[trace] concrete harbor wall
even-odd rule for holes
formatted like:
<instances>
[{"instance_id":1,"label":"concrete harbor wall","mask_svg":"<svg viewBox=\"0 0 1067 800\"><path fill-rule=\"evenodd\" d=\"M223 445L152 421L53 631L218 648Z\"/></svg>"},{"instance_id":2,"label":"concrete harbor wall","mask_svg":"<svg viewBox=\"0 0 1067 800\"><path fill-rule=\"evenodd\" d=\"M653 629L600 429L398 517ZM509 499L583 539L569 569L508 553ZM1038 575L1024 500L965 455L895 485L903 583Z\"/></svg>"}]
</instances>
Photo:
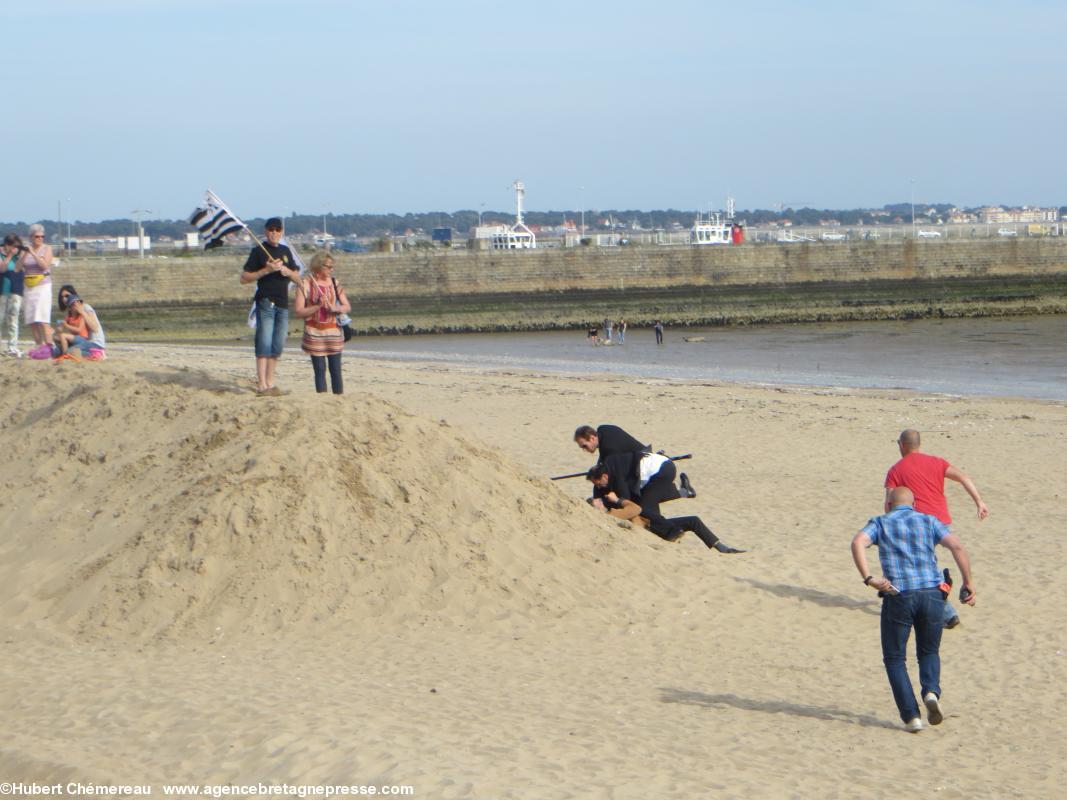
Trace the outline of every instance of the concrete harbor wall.
<instances>
[{"instance_id":1,"label":"concrete harbor wall","mask_svg":"<svg viewBox=\"0 0 1067 800\"><path fill-rule=\"evenodd\" d=\"M802 291L805 284L862 284L874 281L940 281L983 278L1043 278L1067 275L1067 238L991 241L875 243L867 242L668 248L579 248L504 252L434 251L381 255L338 255L338 276L354 299L370 305L428 298L527 297L570 293L649 291L672 293L692 288L786 286ZM69 258L55 270L55 282L71 284L100 308L174 304L207 305L249 298L252 288L238 283L243 257L205 255L150 259Z\"/></svg>"},{"instance_id":2,"label":"concrete harbor wall","mask_svg":"<svg viewBox=\"0 0 1067 800\"><path fill-rule=\"evenodd\" d=\"M1067 239L1020 238L1004 240L817 243L695 247L643 247L547 249L531 251L485 252L439 250L377 255L337 254L337 275L352 298L357 331L402 332L567 328L608 316L623 316L635 322L659 318L678 324L729 324L840 319L896 318L929 315L974 316L992 314L1061 313L1067 310ZM179 256L146 260L86 257L69 259L54 271L56 283L72 283L94 306L108 311L108 320L130 322L127 330L149 332L155 325L170 330L177 324L224 325L241 318L234 307L246 307L254 288L238 283L244 254Z\"/></svg>"}]
</instances>

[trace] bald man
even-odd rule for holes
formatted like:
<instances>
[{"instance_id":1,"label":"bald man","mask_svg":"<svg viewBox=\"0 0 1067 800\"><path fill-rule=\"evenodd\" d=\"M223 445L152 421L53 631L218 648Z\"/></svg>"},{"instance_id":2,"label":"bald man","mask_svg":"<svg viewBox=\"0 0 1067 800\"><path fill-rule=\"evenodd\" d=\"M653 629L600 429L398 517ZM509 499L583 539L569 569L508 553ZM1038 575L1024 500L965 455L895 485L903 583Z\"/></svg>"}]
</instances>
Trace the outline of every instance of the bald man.
<instances>
[{"instance_id":1,"label":"bald man","mask_svg":"<svg viewBox=\"0 0 1067 800\"><path fill-rule=\"evenodd\" d=\"M890 509L890 494L896 487L907 487L914 495L914 507L916 511L934 516L947 527L952 523L944 490L944 478L958 482L964 487L976 505L978 518L983 521L990 513L971 478L944 459L921 452L921 437L918 430L907 429L901 432L897 442L901 458L887 473L885 481L886 495L884 509L887 513ZM961 622L951 603L945 603L945 625L950 629L955 628Z\"/></svg>"},{"instance_id":2,"label":"bald man","mask_svg":"<svg viewBox=\"0 0 1067 800\"><path fill-rule=\"evenodd\" d=\"M854 563L865 584L882 594L881 641L885 669L904 729L915 734L923 729L923 724L906 665L907 642L914 627L916 634L916 649L921 685L921 694L929 725L939 725L942 721L939 650L944 621L945 598L940 588L941 577L934 548L940 544L952 553L962 577L965 603L974 606L976 596L969 558L961 541L937 518L914 510L912 491L904 487L895 487L888 494L889 513L872 519L852 538L851 549ZM877 544L883 577L875 579L869 570L865 549Z\"/></svg>"},{"instance_id":3,"label":"bald man","mask_svg":"<svg viewBox=\"0 0 1067 800\"><path fill-rule=\"evenodd\" d=\"M907 487L914 493L916 510L935 516L945 525L950 525L952 521L948 511L947 501L944 491L944 479L948 478L961 484L975 503L979 519L985 519L990 513L972 480L963 472L944 459L921 452L921 437L918 430L907 429L901 432L897 442L901 458L888 472L885 481L886 494L885 511L890 509L889 494L892 489L899 486Z\"/></svg>"}]
</instances>

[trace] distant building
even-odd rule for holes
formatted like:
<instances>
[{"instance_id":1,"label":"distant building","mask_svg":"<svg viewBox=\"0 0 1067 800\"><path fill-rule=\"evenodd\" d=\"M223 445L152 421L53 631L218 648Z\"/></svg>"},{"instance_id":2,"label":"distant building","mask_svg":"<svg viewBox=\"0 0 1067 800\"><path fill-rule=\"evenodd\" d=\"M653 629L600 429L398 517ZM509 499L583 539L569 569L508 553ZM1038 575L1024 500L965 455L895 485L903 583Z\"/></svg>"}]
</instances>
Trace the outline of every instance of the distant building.
<instances>
[{"instance_id":1,"label":"distant building","mask_svg":"<svg viewBox=\"0 0 1067 800\"><path fill-rule=\"evenodd\" d=\"M1054 208L1042 208L1025 206L1021 208L1006 209L1001 207L986 206L978 210L979 221L989 224L1059 222L1059 210Z\"/></svg>"}]
</instances>

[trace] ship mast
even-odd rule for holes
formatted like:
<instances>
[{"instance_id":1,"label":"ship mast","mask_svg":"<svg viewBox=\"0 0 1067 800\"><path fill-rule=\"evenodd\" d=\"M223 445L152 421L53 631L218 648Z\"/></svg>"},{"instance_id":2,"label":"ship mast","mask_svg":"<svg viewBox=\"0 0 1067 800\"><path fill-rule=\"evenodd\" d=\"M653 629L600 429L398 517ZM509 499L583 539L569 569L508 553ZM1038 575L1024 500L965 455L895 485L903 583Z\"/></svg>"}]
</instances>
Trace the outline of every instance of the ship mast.
<instances>
[{"instance_id":1,"label":"ship mast","mask_svg":"<svg viewBox=\"0 0 1067 800\"><path fill-rule=\"evenodd\" d=\"M523 213L523 204L525 192L524 183L520 180L516 180L513 184L516 194L516 227L524 226Z\"/></svg>"}]
</instances>

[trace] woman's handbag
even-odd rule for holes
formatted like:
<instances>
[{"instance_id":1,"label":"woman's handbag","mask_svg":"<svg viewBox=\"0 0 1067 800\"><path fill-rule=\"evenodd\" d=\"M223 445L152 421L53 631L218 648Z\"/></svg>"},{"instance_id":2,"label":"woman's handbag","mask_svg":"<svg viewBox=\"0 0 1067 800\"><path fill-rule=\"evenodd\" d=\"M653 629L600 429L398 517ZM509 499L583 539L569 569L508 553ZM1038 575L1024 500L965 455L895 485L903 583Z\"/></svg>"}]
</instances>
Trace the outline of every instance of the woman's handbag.
<instances>
[{"instance_id":1,"label":"woman's handbag","mask_svg":"<svg viewBox=\"0 0 1067 800\"><path fill-rule=\"evenodd\" d=\"M353 337L353 332L351 326L351 319L348 314L341 313L336 315L336 321L342 332L345 343ZM335 278L331 278L335 292L335 297L339 303L340 292Z\"/></svg>"}]
</instances>

